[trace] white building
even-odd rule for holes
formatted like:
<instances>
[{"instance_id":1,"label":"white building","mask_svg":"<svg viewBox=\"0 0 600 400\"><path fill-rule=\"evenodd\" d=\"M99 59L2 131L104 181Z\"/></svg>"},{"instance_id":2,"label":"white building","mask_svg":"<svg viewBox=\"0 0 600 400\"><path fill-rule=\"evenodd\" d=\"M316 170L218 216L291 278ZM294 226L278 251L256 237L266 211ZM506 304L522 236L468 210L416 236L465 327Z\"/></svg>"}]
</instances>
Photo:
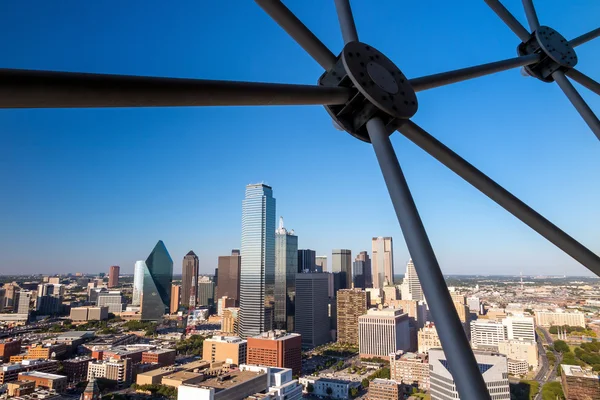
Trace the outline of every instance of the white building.
<instances>
[{"instance_id":1,"label":"white building","mask_svg":"<svg viewBox=\"0 0 600 400\"><path fill-rule=\"evenodd\" d=\"M534 318L525 316L510 316L502 320L502 324L506 326L507 339L514 340L535 341L535 333Z\"/></svg>"},{"instance_id":2,"label":"white building","mask_svg":"<svg viewBox=\"0 0 600 400\"><path fill-rule=\"evenodd\" d=\"M518 359L513 359L509 358L508 357L507 362L508 373L515 376L524 375L526 375L529 369L528 363L524 360Z\"/></svg>"},{"instance_id":3,"label":"white building","mask_svg":"<svg viewBox=\"0 0 600 400\"><path fill-rule=\"evenodd\" d=\"M344 380L327 378L321 378L309 376L307 377L302 377L298 380L304 388L305 393L309 384L312 385L313 389L312 395L319 396L336 400L344 400L349 399L349 392L351 387L359 386L360 382L352 382ZM331 390L331 394L326 393L329 387Z\"/></svg>"},{"instance_id":4,"label":"white building","mask_svg":"<svg viewBox=\"0 0 600 400\"><path fill-rule=\"evenodd\" d=\"M560 326L564 325L584 327L585 329L585 321L584 314L580 312L542 312L536 311L535 316L537 325L544 326L554 326L552 325Z\"/></svg>"},{"instance_id":5,"label":"white building","mask_svg":"<svg viewBox=\"0 0 600 400\"><path fill-rule=\"evenodd\" d=\"M134 268L133 292L132 295L132 306L139 306L141 302L141 298L143 290L144 269L146 268L145 261L141 260L136 262Z\"/></svg>"},{"instance_id":6,"label":"white building","mask_svg":"<svg viewBox=\"0 0 600 400\"><path fill-rule=\"evenodd\" d=\"M407 264L406 273L401 286L401 298L405 300L425 300L420 282L415 268L411 258Z\"/></svg>"},{"instance_id":7,"label":"white building","mask_svg":"<svg viewBox=\"0 0 600 400\"><path fill-rule=\"evenodd\" d=\"M387 358L390 353L394 353L400 350L409 351L410 347L409 318L407 314L398 309L385 309L381 310L369 309L365 315L359 316L358 320L359 336L359 352L361 357L365 358L376 357Z\"/></svg>"},{"instance_id":8,"label":"white building","mask_svg":"<svg viewBox=\"0 0 600 400\"><path fill-rule=\"evenodd\" d=\"M535 368L538 366L538 347L536 341L510 340L499 341L498 348L498 352L505 355L510 359L519 360L523 360L527 362L528 366L531 366Z\"/></svg>"},{"instance_id":9,"label":"white building","mask_svg":"<svg viewBox=\"0 0 600 400\"><path fill-rule=\"evenodd\" d=\"M481 314L481 303L480 298L475 296L471 296L466 298L466 302L471 312L478 314Z\"/></svg>"},{"instance_id":10,"label":"white building","mask_svg":"<svg viewBox=\"0 0 600 400\"><path fill-rule=\"evenodd\" d=\"M437 348L441 347L441 343L435 326L432 322L427 322L418 332L418 353L427 353L430 348Z\"/></svg>"},{"instance_id":11,"label":"white building","mask_svg":"<svg viewBox=\"0 0 600 400\"><path fill-rule=\"evenodd\" d=\"M510 390L508 378L508 364L506 356L495 353L477 350L474 350L474 354L489 392L492 400L510 400ZM449 369L450 368L442 349L431 349L429 353L430 377L430 392L432 400L455 400L460 399L451 373Z\"/></svg>"},{"instance_id":12,"label":"white building","mask_svg":"<svg viewBox=\"0 0 600 400\"><path fill-rule=\"evenodd\" d=\"M477 320L471 322L471 343L473 347L490 348L497 348L500 341L507 339L506 326L499 322L488 320Z\"/></svg>"}]
</instances>

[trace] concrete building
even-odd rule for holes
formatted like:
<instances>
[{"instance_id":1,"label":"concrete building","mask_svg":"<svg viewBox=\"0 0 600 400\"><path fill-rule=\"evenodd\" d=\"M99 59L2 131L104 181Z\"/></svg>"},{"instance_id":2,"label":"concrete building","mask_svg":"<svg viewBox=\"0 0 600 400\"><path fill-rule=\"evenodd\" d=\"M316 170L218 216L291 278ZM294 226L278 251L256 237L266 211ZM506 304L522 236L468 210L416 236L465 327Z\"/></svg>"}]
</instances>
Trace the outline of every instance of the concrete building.
<instances>
[{"instance_id":1,"label":"concrete building","mask_svg":"<svg viewBox=\"0 0 600 400\"><path fill-rule=\"evenodd\" d=\"M405 276L401 285L401 298L404 300L425 300L420 282L413 263L411 258L407 264Z\"/></svg>"},{"instance_id":2,"label":"concrete building","mask_svg":"<svg viewBox=\"0 0 600 400\"><path fill-rule=\"evenodd\" d=\"M59 365L58 361L54 360L25 360L19 363L9 364L4 364L0 366L0 385L17 380L19 373L33 371L37 371L51 373L57 372Z\"/></svg>"},{"instance_id":3,"label":"concrete building","mask_svg":"<svg viewBox=\"0 0 600 400\"><path fill-rule=\"evenodd\" d=\"M561 364L561 380L564 393L567 400L581 400L600 399L600 382L598 374L593 372L590 370L586 370L579 366Z\"/></svg>"},{"instance_id":4,"label":"concrete building","mask_svg":"<svg viewBox=\"0 0 600 400\"><path fill-rule=\"evenodd\" d=\"M341 273L341 289L347 289L351 288L352 278L352 265L351 250L345 249L333 249L332 252L332 273Z\"/></svg>"},{"instance_id":5,"label":"concrete building","mask_svg":"<svg viewBox=\"0 0 600 400\"><path fill-rule=\"evenodd\" d=\"M520 359L514 359L508 358L507 361L508 374L515 376L523 376L527 374L529 370L529 366L526 360Z\"/></svg>"},{"instance_id":6,"label":"concrete building","mask_svg":"<svg viewBox=\"0 0 600 400\"><path fill-rule=\"evenodd\" d=\"M502 320L502 324L506 326L507 339L514 340L535 341L535 333L534 318L525 316L509 316Z\"/></svg>"},{"instance_id":7,"label":"concrete building","mask_svg":"<svg viewBox=\"0 0 600 400\"><path fill-rule=\"evenodd\" d=\"M234 249L229 256L219 256L218 261L218 275L217 298L221 298L225 296L235 301L234 307L235 306L239 305L240 289L240 273L241 261L240 250Z\"/></svg>"},{"instance_id":8,"label":"concrete building","mask_svg":"<svg viewBox=\"0 0 600 400\"><path fill-rule=\"evenodd\" d=\"M195 307L197 299L197 289L199 273L199 260L196 254L190 250L183 259L182 272L181 299L181 304L185 307Z\"/></svg>"},{"instance_id":9,"label":"concrete building","mask_svg":"<svg viewBox=\"0 0 600 400\"><path fill-rule=\"evenodd\" d=\"M393 285L383 286L383 291L384 303L387 303L391 301L395 301L400 299L400 295L396 286Z\"/></svg>"},{"instance_id":10,"label":"concrete building","mask_svg":"<svg viewBox=\"0 0 600 400\"><path fill-rule=\"evenodd\" d=\"M3 362L7 362L11 356L15 356L21 352L21 339L6 339L1 341L0 342L0 360Z\"/></svg>"},{"instance_id":11,"label":"concrete building","mask_svg":"<svg viewBox=\"0 0 600 400\"><path fill-rule=\"evenodd\" d=\"M430 387L430 381L429 364L425 355L424 354L406 353L399 352L390 354L390 379L410 385L417 385L419 389L428 391Z\"/></svg>"},{"instance_id":12,"label":"concrete building","mask_svg":"<svg viewBox=\"0 0 600 400\"><path fill-rule=\"evenodd\" d=\"M346 289L337 291L337 341L343 343L358 345L359 341L358 319L361 315L366 314L370 303L370 295L365 290L355 289Z\"/></svg>"},{"instance_id":13,"label":"concrete building","mask_svg":"<svg viewBox=\"0 0 600 400\"><path fill-rule=\"evenodd\" d=\"M294 321L295 317L295 279L298 272L298 236L295 235L293 230L289 231L284 227L283 217L280 217L279 227L276 231L275 238L275 262L274 315L275 329L294 331L295 329Z\"/></svg>"},{"instance_id":14,"label":"concrete building","mask_svg":"<svg viewBox=\"0 0 600 400\"><path fill-rule=\"evenodd\" d=\"M19 373L18 378L19 381L33 381L36 388L43 388L51 390L54 390L59 393L64 392L67 386L67 377L65 376L54 374L37 371L31 371L29 372L23 372Z\"/></svg>"},{"instance_id":15,"label":"concrete building","mask_svg":"<svg viewBox=\"0 0 600 400\"><path fill-rule=\"evenodd\" d=\"M372 240L372 268L373 288L382 288L387 285L394 285L394 272L393 249L392 237L374 237Z\"/></svg>"},{"instance_id":16,"label":"concrete building","mask_svg":"<svg viewBox=\"0 0 600 400\"><path fill-rule=\"evenodd\" d=\"M385 309L381 310L369 309L366 315L359 316L358 320L359 328L359 353L361 358L365 358L378 357L385 358L391 353L395 353L400 350L406 351L410 350L409 324L408 315L400 310L394 309Z\"/></svg>"},{"instance_id":17,"label":"concrete building","mask_svg":"<svg viewBox=\"0 0 600 400\"><path fill-rule=\"evenodd\" d=\"M157 364L161 366L165 366L174 365L176 358L176 349L151 349L153 350L143 351L141 361L143 363Z\"/></svg>"},{"instance_id":18,"label":"concrete building","mask_svg":"<svg viewBox=\"0 0 600 400\"><path fill-rule=\"evenodd\" d=\"M301 335L294 333L287 333L283 331L268 331L260 335L253 337L247 339L247 363L252 364L283 368L291 368L294 374L300 374L301 370L301 352L302 344Z\"/></svg>"},{"instance_id":19,"label":"concrete building","mask_svg":"<svg viewBox=\"0 0 600 400\"><path fill-rule=\"evenodd\" d=\"M144 270L146 269L145 261L141 260L135 262L134 269L134 275L132 297L132 306L140 306L141 302L141 298L143 291Z\"/></svg>"},{"instance_id":20,"label":"concrete building","mask_svg":"<svg viewBox=\"0 0 600 400\"><path fill-rule=\"evenodd\" d=\"M118 286L119 284L120 267L118 266L111 266L109 270L108 288L113 288Z\"/></svg>"},{"instance_id":21,"label":"concrete building","mask_svg":"<svg viewBox=\"0 0 600 400\"><path fill-rule=\"evenodd\" d=\"M96 305L102 307L108 307L108 313L121 313L124 309L126 301L124 297L120 291L116 290L117 291L100 292L96 301Z\"/></svg>"},{"instance_id":22,"label":"concrete building","mask_svg":"<svg viewBox=\"0 0 600 400\"><path fill-rule=\"evenodd\" d=\"M171 366L167 367L163 367L156 369L154 369L137 374L136 379L136 384L141 385L158 385L162 384L162 379L166 376L172 375L172 374L181 370L180 368Z\"/></svg>"},{"instance_id":23,"label":"concrete building","mask_svg":"<svg viewBox=\"0 0 600 400\"><path fill-rule=\"evenodd\" d=\"M328 378L322 378L310 376L306 377L301 377L299 380L300 384L306 389L309 384L311 384L313 388L313 392L311 394L318 397L339 400L344 400L349 399L349 391L351 387L358 386L359 382L352 382L344 380Z\"/></svg>"},{"instance_id":24,"label":"concrete building","mask_svg":"<svg viewBox=\"0 0 600 400\"><path fill-rule=\"evenodd\" d=\"M176 285L172 284L171 287L170 311L171 314L176 314L179 309L181 298L181 285Z\"/></svg>"},{"instance_id":25,"label":"concrete building","mask_svg":"<svg viewBox=\"0 0 600 400\"><path fill-rule=\"evenodd\" d=\"M110 380L116 381L119 386L125 385L131 381L132 377L132 361L129 359L124 359L122 360L113 360L91 361L88 364L88 380L95 378L104 378Z\"/></svg>"},{"instance_id":26,"label":"concrete building","mask_svg":"<svg viewBox=\"0 0 600 400\"><path fill-rule=\"evenodd\" d=\"M328 302L328 274L311 272L313 273L297 273L295 280L295 332L300 334L302 339L302 346L308 348L316 347L331 341L329 316L327 307L325 306Z\"/></svg>"},{"instance_id":27,"label":"concrete building","mask_svg":"<svg viewBox=\"0 0 600 400\"><path fill-rule=\"evenodd\" d=\"M428 321L418 332L418 353L426 353L432 348L437 348L441 347L441 343L438 335L437 330L434 324Z\"/></svg>"},{"instance_id":28,"label":"concrete building","mask_svg":"<svg viewBox=\"0 0 600 400\"><path fill-rule=\"evenodd\" d=\"M183 385L192 385L202 383L205 379L205 375L199 372L185 371L178 371L162 378L161 385L175 387L173 388L178 388Z\"/></svg>"},{"instance_id":29,"label":"concrete building","mask_svg":"<svg viewBox=\"0 0 600 400\"><path fill-rule=\"evenodd\" d=\"M28 315L31 301L32 297L32 292L21 289L16 292L14 302L13 311L17 314L21 314Z\"/></svg>"},{"instance_id":30,"label":"concrete building","mask_svg":"<svg viewBox=\"0 0 600 400\"><path fill-rule=\"evenodd\" d=\"M77 307L71 308L70 313L70 319L77 322L84 321L100 320L104 320L108 319L108 315L109 309L107 306L101 306L97 307L87 306L85 307Z\"/></svg>"},{"instance_id":31,"label":"concrete building","mask_svg":"<svg viewBox=\"0 0 600 400\"><path fill-rule=\"evenodd\" d=\"M238 334L238 322L239 308L229 307L231 308L225 308L223 311L222 329L221 330L223 334Z\"/></svg>"},{"instance_id":32,"label":"concrete building","mask_svg":"<svg viewBox=\"0 0 600 400\"><path fill-rule=\"evenodd\" d=\"M38 285L37 291L36 309L40 315L55 315L60 313L64 292L64 286L60 284L51 284L46 283Z\"/></svg>"},{"instance_id":33,"label":"concrete building","mask_svg":"<svg viewBox=\"0 0 600 400\"><path fill-rule=\"evenodd\" d=\"M404 386L400 383L393 380L383 379L377 378L370 382L368 389L368 398L374 400L404 400L404 396L405 392Z\"/></svg>"},{"instance_id":34,"label":"concrete building","mask_svg":"<svg viewBox=\"0 0 600 400\"><path fill-rule=\"evenodd\" d=\"M31 344L28 348L27 353L25 359L29 360L48 359L59 359L66 355L68 350L68 346L64 343L54 343L50 343L38 344Z\"/></svg>"},{"instance_id":35,"label":"concrete building","mask_svg":"<svg viewBox=\"0 0 600 400\"><path fill-rule=\"evenodd\" d=\"M564 325L584 327L585 329L585 318L583 313L579 312L540 312L536 311L535 314L536 324L542 326L554 326L552 325L560 326Z\"/></svg>"},{"instance_id":36,"label":"concrete building","mask_svg":"<svg viewBox=\"0 0 600 400\"><path fill-rule=\"evenodd\" d=\"M499 342L507 339L506 326L499 322L487 320L477 320L471 322L471 343L473 347L479 348L498 349L498 344Z\"/></svg>"},{"instance_id":37,"label":"concrete building","mask_svg":"<svg viewBox=\"0 0 600 400\"><path fill-rule=\"evenodd\" d=\"M11 382L7 383L7 393L9 397L24 396L33 393L35 389L35 382L28 380L26 381L21 381Z\"/></svg>"},{"instance_id":38,"label":"concrete building","mask_svg":"<svg viewBox=\"0 0 600 400\"><path fill-rule=\"evenodd\" d=\"M508 369L506 356L490 352L478 350L473 350L475 357L489 392L493 400L510 400L510 390L508 378ZM442 349L430 349L429 355L430 373L430 392L432 400L455 400L459 398L449 365Z\"/></svg>"},{"instance_id":39,"label":"concrete building","mask_svg":"<svg viewBox=\"0 0 600 400\"><path fill-rule=\"evenodd\" d=\"M210 362L223 362L237 366L246 363L247 355L247 341L235 336L213 336L212 338L203 340L203 360Z\"/></svg>"},{"instance_id":40,"label":"concrete building","mask_svg":"<svg viewBox=\"0 0 600 400\"><path fill-rule=\"evenodd\" d=\"M498 343L498 353L505 355L510 359L517 360L524 360L527 364L527 366L531 366L536 369L538 365L538 347L536 341L512 340L503 340Z\"/></svg>"},{"instance_id":41,"label":"concrete building","mask_svg":"<svg viewBox=\"0 0 600 400\"><path fill-rule=\"evenodd\" d=\"M320 272L328 272L327 261L327 256L316 256L315 259L315 264L317 268L320 268Z\"/></svg>"},{"instance_id":42,"label":"concrete building","mask_svg":"<svg viewBox=\"0 0 600 400\"><path fill-rule=\"evenodd\" d=\"M472 297L467 297L466 302L469 307L469 308L472 313L481 314L481 303L480 298L475 296L470 296Z\"/></svg>"},{"instance_id":43,"label":"concrete building","mask_svg":"<svg viewBox=\"0 0 600 400\"><path fill-rule=\"evenodd\" d=\"M214 310L215 304L214 300L215 290L215 282L211 278L207 276L203 276L198 279L197 297L196 302L196 306L207 306L211 311Z\"/></svg>"}]
</instances>

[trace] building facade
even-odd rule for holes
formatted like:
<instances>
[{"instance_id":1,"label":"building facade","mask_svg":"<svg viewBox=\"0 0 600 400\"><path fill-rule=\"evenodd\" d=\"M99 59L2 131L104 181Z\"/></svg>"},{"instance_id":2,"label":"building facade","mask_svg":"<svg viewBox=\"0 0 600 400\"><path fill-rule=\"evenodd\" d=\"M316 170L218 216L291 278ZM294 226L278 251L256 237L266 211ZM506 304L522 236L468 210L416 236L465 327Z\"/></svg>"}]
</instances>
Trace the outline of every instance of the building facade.
<instances>
[{"instance_id":1,"label":"building facade","mask_svg":"<svg viewBox=\"0 0 600 400\"><path fill-rule=\"evenodd\" d=\"M535 311L535 317L537 325L544 326L560 326L564 325L584 327L585 329L585 318L583 313L579 312L539 312Z\"/></svg>"},{"instance_id":2,"label":"building facade","mask_svg":"<svg viewBox=\"0 0 600 400\"><path fill-rule=\"evenodd\" d=\"M32 297L32 292L21 289L15 295L15 297L13 309L16 314L29 314L29 310Z\"/></svg>"},{"instance_id":3,"label":"building facade","mask_svg":"<svg viewBox=\"0 0 600 400\"><path fill-rule=\"evenodd\" d=\"M288 231L284 226L283 217L280 217L280 222L275 237L275 275L274 298L274 319L275 329L279 329L293 331L295 314L294 308L295 302L295 279L298 269L298 237L294 235L294 231Z\"/></svg>"},{"instance_id":4,"label":"building facade","mask_svg":"<svg viewBox=\"0 0 600 400\"><path fill-rule=\"evenodd\" d=\"M170 313L172 314L176 313L179 309L181 298L181 286L179 285L171 285L171 292L170 309Z\"/></svg>"},{"instance_id":5,"label":"building facade","mask_svg":"<svg viewBox=\"0 0 600 400\"><path fill-rule=\"evenodd\" d=\"M376 378L370 382L368 389L368 398L374 400L404 400L404 386L400 383L393 380Z\"/></svg>"},{"instance_id":6,"label":"building facade","mask_svg":"<svg viewBox=\"0 0 600 400\"><path fill-rule=\"evenodd\" d=\"M298 267L297 272L300 273L307 271L312 272L324 272L320 265L318 270L317 268L316 261L316 253L314 250L306 249L298 249Z\"/></svg>"},{"instance_id":7,"label":"building facade","mask_svg":"<svg viewBox=\"0 0 600 400\"><path fill-rule=\"evenodd\" d=\"M199 260L196 254L191 249L183 259L182 269L181 304L186 307L195 307L196 305L199 268Z\"/></svg>"},{"instance_id":8,"label":"building facade","mask_svg":"<svg viewBox=\"0 0 600 400\"><path fill-rule=\"evenodd\" d=\"M517 360L522 360L526 362L528 367L538 368L538 347L536 341L512 340L503 340L498 343L498 353L505 355L510 359Z\"/></svg>"},{"instance_id":9,"label":"building facade","mask_svg":"<svg viewBox=\"0 0 600 400\"><path fill-rule=\"evenodd\" d=\"M160 239L145 262L143 285L143 290L141 298L141 320L152 320L156 321L161 319L163 315L169 312L171 296L171 289L173 273L173 261L162 240Z\"/></svg>"},{"instance_id":10,"label":"building facade","mask_svg":"<svg viewBox=\"0 0 600 400\"><path fill-rule=\"evenodd\" d=\"M210 362L223 362L237 366L246 363L247 355L247 341L235 336L213 336L212 338L204 340L203 347L203 360Z\"/></svg>"},{"instance_id":11,"label":"building facade","mask_svg":"<svg viewBox=\"0 0 600 400\"><path fill-rule=\"evenodd\" d=\"M419 330L417 335L418 345L418 353L426 353L432 348L437 348L441 347L441 343L438 335L437 330L434 324L430 322L428 322Z\"/></svg>"},{"instance_id":12,"label":"building facade","mask_svg":"<svg viewBox=\"0 0 600 400\"><path fill-rule=\"evenodd\" d=\"M145 262L142 260L138 260L140 261L136 261L134 268L134 275L132 297L132 306L139 306L141 303L141 297L143 292L144 272L146 268Z\"/></svg>"},{"instance_id":13,"label":"building facade","mask_svg":"<svg viewBox=\"0 0 600 400\"><path fill-rule=\"evenodd\" d=\"M108 313L120 313L124 310L126 301L124 297L121 292L117 290L118 291L99 292L96 303L100 307L108 307Z\"/></svg>"},{"instance_id":14,"label":"building facade","mask_svg":"<svg viewBox=\"0 0 600 400\"><path fill-rule=\"evenodd\" d=\"M429 371L429 365L426 357L422 354L419 355L414 353L395 353L390 355L390 377L391 379L405 384L418 386L419 389L428 391L430 386Z\"/></svg>"},{"instance_id":15,"label":"building facade","mask_svg":"<svg viewBox=\"0 0 600 400\"><path fill-rule=\"evenodd\" d=\"M507 339L514 340L521 340L530 342L535 341L535 333L534 318L526 316L510 316L502 319L502 324L506 326Z\"/></svg>"},{"instance_id":16,"label":"building facade","mask_svg":"<svg viewBox=\"0 0 600 400\"><path fill-rule=\"evenodd\" d=\"M60 313L64 292L64 286L61 284L54 284L44 283L38 285L38 288L36 304L36 309L40 315L54 315Z\"/></svg>"},{"instance_id":17,"label":"building facade","mask_svg":"<svg viewBox=\"0 0 600 400\"><path fill-rule=\"evenodd\" d=\"M414 265L412 259L407 262L406 273L401 286L401 298L405 300L414 300L421 301L425 299L419 279Z\"/></svg>"},{"instance_id":18,"label":"building facade","mask_svg":"<svg viewBox=\"0 0 600 400\"><path fill-rule=\"evenodd\" d=\"M372 265L373 287L376 288L382 288L389 284L394 285L393 247L392 237L374 237L372 240Z\"/></svg>"},{"instance_id":19,"label":"building facade","mask_svg":"<svg viewBox=\"0 0 600 400\"><path fill-rule=\"evenodd\" d=\"M197 293L196 306L207 306L211 308L215 307L214 301L215 287L215 283L209 276L204 276L199 278L197 287L198 295Z\"/></svg>"},{"instance_id":20,"label":"building facade","mask_svg":"<svg viewBox=\"0 0 600 400\"><path fill-rule=\"evenodd\" d=\"M358 318L367 312L370 302L370 294L364 290L356 289L345 289L337 291L337 341L343 343L355 345L359 345L358 322Z\"/></svg>"},{"instance_id":21,"label":"building facade","mask_svg":"<svg viewBox=\"0 0 600 400\"><path fill-rule=\"evenodd\" d=\"M295 322L295 332L300 334L302 339L302 346L310 348L319 346L328 342L331 340L330 331L330 324L328 310L326 306L328 301L328 274L315 272L310 273L297 273L295 280L296 289Z\"/></svg>"},{"instance_id":22,"label":"building facade","mask_svg":"<svg viewBox=\"0 0 600 400\"><path fill-rule=\"evenodd\" d=\"M218 261L218 275L217 298L227 297L235 300L236 306L239 304L240 294L240 277L241 259L240 250L234 249L229 256L219 256Z\"/></svg>"},{"instance_id":23,"label":"building facade","mask_svg":"<svg viewBox=\"0 0 600 400\"><path fill-rule=\"evenodd\" d=\"M499 322L487 320L477 320L471 322L471 343L473 347L479 348L498 349L499 342L507 339L506 326Z\"/></svg>"},{"instance_id":24,"label":"building facade","mask_svg":"<svg viewBox=\"0 0 600 400\"><path fill-rule=\"evenodd\" d=\"M332 273L341 273L341 289L347 289L351 288L352 278L352 263L351 250L345 249L333 249L332 252Z\"/></svg>"},{"instance_id":25,"label":"building facade","mask_svg":"<svg viewBox=\"0 0 600 400\"><path fill-rule=\"evenodd\" d=\"M110 266L109 271L108 288L113 288L118 286L119 284L120 268L119 266Z\"/></svg>"},{"instance_id":26,"label":"building facade","mask_svg":"<svg viewBox=\"0 0 600 400\"><path fill-rule=\"evenodd\" d=\"M295 376L301 373L301 355L302 341L300 335L295 333L288 333L281 331L269 331L247 339L247 363L251 364L285 368L291 368Z\"/></svg>"},{"instance_id":27,"label":"building facade","mask_svg":"<svg viewBox=\"0 0 600 400\"><path fill-rule=\"evenodd\" d=\"M327 256L317 256L316 255L315 260L316 267L320 269L320 272L328 272L327 261Z\"/></svg>"},{"instance_id":28,"label":"building facade","mask_svg":"<svg viewBox=\"0 0 600 400\"><path fill-rule=\"evenodd\" d=\"M600 382L598 374L578 366L563 364L561 366L561 380L564 393L567 400L579 400L600 399Z\"/></svg>"},{"instance_id":29,"label":"building facade","mask_svg":"<svg viewBox=\"0 0 600 400\"><path fill-rule=\"evenodd\" d=\"M400 350L405 351L410 350L409 319L408 315L397 309L385 309L381 310L369 309L366 314L359 316L358 320L359 326L359 353L361 358L370 358L372 357L387 358L390 353L395 353Z\"/></svg>"}]
</instances>

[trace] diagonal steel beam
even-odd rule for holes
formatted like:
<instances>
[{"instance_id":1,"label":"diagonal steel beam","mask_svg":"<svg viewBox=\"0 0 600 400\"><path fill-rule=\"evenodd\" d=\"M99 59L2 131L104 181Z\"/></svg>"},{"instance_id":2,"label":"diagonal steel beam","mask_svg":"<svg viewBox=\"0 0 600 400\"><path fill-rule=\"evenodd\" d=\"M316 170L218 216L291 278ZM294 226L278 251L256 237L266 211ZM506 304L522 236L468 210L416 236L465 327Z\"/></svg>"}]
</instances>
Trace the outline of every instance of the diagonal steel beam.
<instances>
[{"instance_id":1,"label":"diagonal steel beam","mask_svg":"<svg viewBox=\"0 0 600 400\"><path fill-rule=\"evenodd\" d=\"M461 69L431 75L412 79L409 80L415 92L422 91L463 81L499 72L513 68L533 64L540 61L542 55L536 54L522 56L509 59Z\"/></svg>"},{"instance_id":2,"label":"diagonal steel beam","mask_svg":"<svg viewBox=\"0 0 600 400\"><path fill-rule=\"evenodd\" d=\"M535 8L533 4L533 0L522 0L522 1L526 16L531 32L535 32L539 28L540 24Z\"/></svg>"},{"instance_id":3,"label":"diagonal steel beam","mask_svg":"<svg viewBox=\"0 0 600 400\"><path fill-rule=\"evenodd\" d=\"M532 36L515 17L497 0L484 0L487 4L502 20L519 38L522 42L526 42Z\"/></svg>"},{"instance_id":4,"label":"diagonal steel beam","mask_svg":"<svg viewBox=\"0 0 600 400\"><path fill-rule=\"evenodd\" d=\"M600 121L582 97L562 71L555 71L552 76L556 82L585 121L600 141Z\"/></svg>"},{"instance_id":5,"label":"diagonal steel beam","mask_svg":"<svg viewBox=\"0 0 600 400\"><path fill-rule=\"evenodd\" d=\"M571 47L576 47L585 43L599 36L600 36L600 27L573 39L569 41L569 43Z\"/></svg>"},{"instance_id":6,"label":"diagonal steel beam","mask_svg":"<svg viewBox=\"0 0 600 400\"><path fill-rule=\"evenodd\" d=\"M600 258L595 254L512 194L424 130L412 121L403 121L398 128L399 132L436 159L495 202L549 241L586 267L596 275L600 276Z\"/></svg>"},{"instance_id":7,"label":"diagonal steel beam","mask_svg":"<svg viewBox=\"0 0 600 400\"><path fill-rule=\"evenodd\" d=\"M308 28L279 0L255 0L256 3L278 24L310 55L327 71L336 63L336 57Z\"/></svg>"},{"instance_id":8,"label":"diagonal steel beam","mask_svg":"<svg viewBox=\"0 0 600 400\"><path fill-rule=\"evenodd\" d=\"M344 43L347 43L353 41L358 41L358 36L352 11L350 4L350 0L335 0L336 9Z\"/></svg>"},{"instance_id":9,"label":"diagonal steel beam","mask_svg":"<svg viewBox=\"0 0 600 400\"><path fill-rule=\"evenodd\" d=\"M79 108L102 107L152 107L264 105L343 104L353 95L353 90L345 88L310 85L203 80L113 75L44 71L0 69L0 108Z\"/></svg>"},{"instance_id":10,"label":"diagonal steel beam","mask_svg":"<svg viewBox=\"0 0 600 400\"><path fill-rule=\"evenodd\" d=\"M441 343L459 394L462 399L475 400L491 399L488 391L452 300L439 265L396 155L390 140L388 131L381 119L375 118L368 121L366 126L400 225L426 299L436 325Z\"/></svg>"},{"instance_id":11,"label":"diagonal steel beam","mask_svg":"<svg viewBox=\"0 0 600 400\"><path fill-rule=\"evenodd\" d=\"M599 95L600 95L600 83L594 80L588 76L575 69L569 69L565 74L570 78L574 80L583 86Z\"/></svg>"}]
</instances>

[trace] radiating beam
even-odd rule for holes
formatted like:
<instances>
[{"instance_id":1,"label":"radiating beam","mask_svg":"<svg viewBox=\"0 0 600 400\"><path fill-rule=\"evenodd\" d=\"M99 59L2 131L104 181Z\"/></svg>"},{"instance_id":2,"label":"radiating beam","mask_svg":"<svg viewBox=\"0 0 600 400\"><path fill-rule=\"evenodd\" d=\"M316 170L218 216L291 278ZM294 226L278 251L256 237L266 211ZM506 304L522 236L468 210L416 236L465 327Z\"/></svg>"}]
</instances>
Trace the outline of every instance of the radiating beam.
<instances>
[{"instance_id":1,"label":"radiating beam","mask_svg":"<svg viewBox=\"0 0 600 400\"><path fill-rule=\"evenodd\" d=\"M358 36L352 11L350 4L350 0L335 0L336 9L344 43L347 43L353 41L358 41Z\"/></svg>"},{"instance_id":2,"label":"radiating beam","mask_svg":"<svg viewBox=\"0 0 600 400\"><path fill-rule=\"evenodd\" d=\"M519 38L523 42L525 42L532 36L515 17L497 0L484 0L487 4L504 22Z\"/></svg>"},{"instance_id":3,"label":"radiating beam","mask_svg":"<svg viewBox=\"0 0 600 400\"><path fill-rule=\"evenodd\" d=\"M415 204L409 188L390 140L388 132L383 122L377 117L367 122L366 127L387 187L410 254L431 313L435 322L441 343L459 394L461 399L481 400L490 399L490 397L477 363L452 300L443 275Z\"/></svg>"},{"instance_id":4,"label":"radiating beam","mask_svg":"<svg viewBox=\"0 0 600 400\"><path fill-rule=\"evenodd\" d=\"M539 28L540 24L535 8L533 4L533 0L522 0L522 1L526 16L531 32L535 32Z\"/></svg>"},{"instance_id":5,"label":"radiating beam","mask_svg":"<svg viewBox=\"0 0 600 400\"><path fill-rule=\"evenodd\" d=\"M278 24L310 55L327 71L336 63L336 57L308 28L279 0L254 0L258 5Z\"/></svg>"},{"instance_id":6,"label":"radiating beam","mask_svg":"<svg viewBox=\"0 0 600 400\"><path fill-rule=\"evenodd\" d=\"M600 27L573 39L569 41L569 43L571 47L576 47L585 43L599 36L600 36Z\"/></svg>"},{"instance_id":7,"label":"radiating beam","mask_svg":"<svg viewBox=\"0 0 600 400\"><path fill-rule=\"evenodd\" d=\"M468 162L432 136L412 121L404 121L398 128L399 132L484 194L549 241L576 260L595 274L600 276L600 258L595 254L541 215Z\"/></svg>"},{"instance_id":8,"label":"radiating beam","mask_svg":"<svg viewBox=\"0 0 600 400\"><path fill-rule=\"evenodd\" d=\"M600 95L600 83L594 80L588 76L575 69L569 69L565 74L570 78L574 80L583 86L599 95Z\"/></svg>"},{"instance_id":9,"label":"radiating beam","mask_svg":"<svg viewBox=\"0 0 600 400\"><path fill-rule=\"evenodd\" d=\"M192 106L282 105L343 104L352 96L352 90L338 87L249 82L221 81L94 74L44 71L0 69L0 108L83 108L106 107L169 107Z\"/></svg>"},{"instance_id":10,"label":"radiating beam","mask_svg":"<svg viewBox=\"0 0 600 400\"><path fill-rule=\"evenodd\" d=\"M509 59L461 69L430 75L409 80L413 88L417 92L454 83L487 75L518 67L536 63L542 58L539 54L533 54Z\"/></svg>"},{"instance_id":11,"label":"radiating beam","mask_svg":"<svg viewBox=\"0 0 600 400\"><path fill-rule=\"evenodd\" d=\"M562 71L555 71L552 76L556 82L585 121L600 141L600 121L566 76Z\"/></svg>"}]
</instances>

